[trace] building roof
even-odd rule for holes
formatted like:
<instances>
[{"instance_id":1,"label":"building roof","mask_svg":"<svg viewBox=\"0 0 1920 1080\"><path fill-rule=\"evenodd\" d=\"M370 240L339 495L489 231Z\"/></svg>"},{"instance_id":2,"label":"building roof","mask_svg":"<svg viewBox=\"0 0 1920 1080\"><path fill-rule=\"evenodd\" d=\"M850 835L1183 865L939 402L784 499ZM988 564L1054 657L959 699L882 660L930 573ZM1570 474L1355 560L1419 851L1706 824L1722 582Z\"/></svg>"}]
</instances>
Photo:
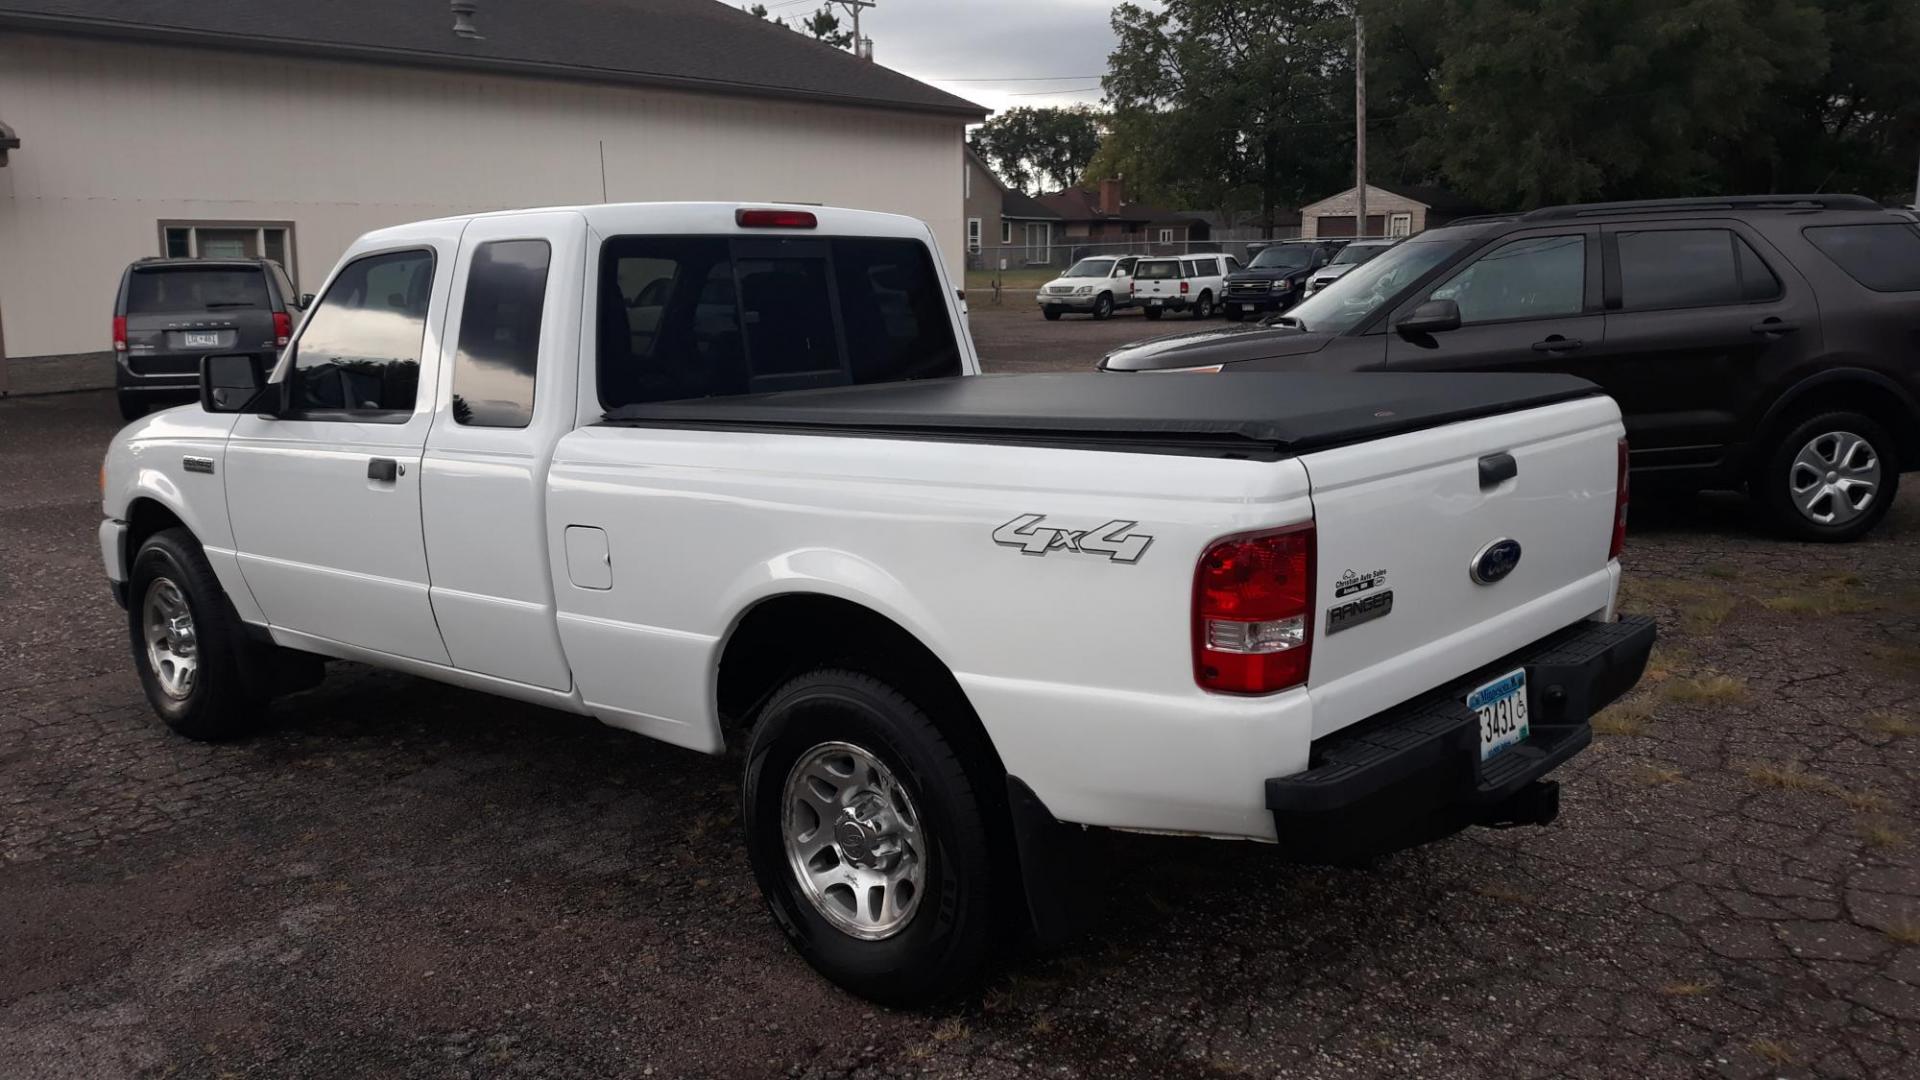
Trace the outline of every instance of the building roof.
<instances>
[{"instance_id":1,"label":"building roof","mask_svg":"<svg viewBox=\"0 0 1920 1080\"><path fill-rule=\"evenodd\" d=\"M1099 209L1100 195L1098 189L1073 188L1062 191L1040 195L1035 201L1058 218L1069 221L1114 221L1126 223L1135 222L1186 222L1193 219L1174 211L1138 202L1121 201L1118 214L1106 214Z\"/></svg>"},{"instance_id":2,"label":"building roof","mask_svg":"<svg viewBox=\"0 0 1920 1080\"><path fill-rule=\"evenodd\" d=\"M1465 197L1443 188L1433 186L1393 183L1369 182L1367 187L1405 198L1425 206L1429 209L1450 216L1476 215L1489 212ZM1322 203L1351 196L1356 189L1351 187L1304 206L1302 210L1311 210Z\"/></svg>"},{"instance_id":3,"label":"building roof","mask_svg":"<svg viewBox=\"0 0 1920 1080\"><path fill-rule=\"evenodd\" d=\"M0 28L72 33L137 40L597 81L646 84L689 90L849 104L980 119L988 112L983 107L715 0L479 0L473 22L481 37L458 37L448 4L439 0L63 0L0 0Z\"/></svg>"}]
</instances>

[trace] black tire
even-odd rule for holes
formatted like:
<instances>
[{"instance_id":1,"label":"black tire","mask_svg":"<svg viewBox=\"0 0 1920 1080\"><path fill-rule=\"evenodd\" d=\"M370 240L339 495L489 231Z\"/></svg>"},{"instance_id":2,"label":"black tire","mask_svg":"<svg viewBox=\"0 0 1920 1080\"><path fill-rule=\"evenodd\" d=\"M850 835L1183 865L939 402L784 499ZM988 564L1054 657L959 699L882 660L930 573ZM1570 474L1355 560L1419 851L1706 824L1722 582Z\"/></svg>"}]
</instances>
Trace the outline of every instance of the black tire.
<instances>
[{"instance_id":1,"label":"black tire","mask_svg":"<svg viewBox=\"0 0 1920 1080\"><path fill-rule=\"evenodd\" d=\"M1240 305L1230 303L1225 305L1225 317L1228 321L1235 322L1239 322L1243 320L1244 316L1244 311Z\"/></svg>"},{"instance_id":2,"label":"black tire","mask_svg":"<svg viewBox=\"0 0 1920 1080\"><path fill-rule=\"evenodd\" d=\"M1887 513L1897 494L1900 467L1893 439L1880 423L1858 412L1836 410L1812 415L1792 426L1766 450L1750 483L1750 493L1773 527L1790 538L1814 542L1847 542L1859 539L1874 528ZM1797 462L1803 450L1813 450L1817 454L1841 451L1845 445L1837 440L1846 435L1857 436L1866 447L1852 451L1847 460L1858 466L1870 460L1878 467L1878 477L1868 501L1850 516L1844 516L1845 507L1834 510L1839 493L1830 491L1823 499L1816 489L1813 512L1803 512L1794 487L1811 484L1824 486L1825 477ZM1835 518L1829 522L1816 521L1814 513Z\"/></svg>"},{"instance_id":3,"label":"black tire","mask_svg":"<svg viewBox=\"0 0 1920 1080\"><path fill-rule=\"evenodd\" d=\"M1102 293L1097 298L1092 313L1093 319L1102 320L1109 318L1114 312L1115 304L1112 295L1108 293Z\"/></svg>"},{"instance_id":4,"label":"black tire","mask_svg":"<svg viewBox=\"0 0 1920 1080\"><path fill-rule=\"evenodd\" d=\"M1210 292L1203 292L1195 302L1191 310L1191 317L1196 320L1204 320L1213 316L1213 299Z\"/></svg>"},{"instance_id":5,"label":"black tire","mask_svg":"<svg viewBox=\"0 0 1920 1080\"><path fill-rule=\"evenodd\" d=\"M118 409L122 420L129 423L144 417L148 412L148 402L139 394L122 391L117 394Z\"/></svg>"},{"instance_id":6,"label":"black tire","mask_svg":"<svg viewBox=\"0 0 1920 1080\"><path fill-rule=\"evenodd\" d=\"M986 965L995 925L995 882L988 833L981 804L959 753L922 708L884 682L864 674L829 668L802 674L776 691L761 711L751 739L742 794L747 846L756 879L775 919L798 952L823 976L861 997L888 1005L920 1005L960 995L975 987ZM826 742L847 742L880 761L907 789L927 851L921 900L902 927L877 940L865 940L839 928L822 915L789 861L783 829L787 780L797 764ZM837 841L833 866L845 858Z\"/></svg>"},{"instance_id":7,"label":"black tire","mask_svg":"<svg viewBox=\"0 0 1920 1080\"><path fill-rule=\"evenodd\" d=\"M176 528L159 532L147 539L133 558L128 587L128 627L135 666L151 707L176 732L194 740L215 741L235 738L255 730L262 716L267 696L261 685L267 676L262 649L247 642L237 617L197 542L186 529ZM176 589L191 617L195 671L183 695L166 690L146 642L145 621L148 598L164 582Z\"/></svg>"},{"instance_id":8,"label":"black tire","mask_svg":"<svg viewBox=\"0 0 1920 1080\"><path fill-rule=\"evenodd\" d=\"M1063 312L1061 308L1057 306L1044 306L1042 310L1044 318L1049 321L1058 321L1062 316Z\"/></svg>"},{"instance_id":9,"label":"black tire","mask_svg":"<svg viewBox=\"0 0 1920 1080\"><path fill-rule=\"evenodd\" d=\"M1151 321L1156 321L1162 318L1163 314L1163 309L1152 307L1143 308L1143 314L1145 318Z\"/></svg>"}]
</instances>

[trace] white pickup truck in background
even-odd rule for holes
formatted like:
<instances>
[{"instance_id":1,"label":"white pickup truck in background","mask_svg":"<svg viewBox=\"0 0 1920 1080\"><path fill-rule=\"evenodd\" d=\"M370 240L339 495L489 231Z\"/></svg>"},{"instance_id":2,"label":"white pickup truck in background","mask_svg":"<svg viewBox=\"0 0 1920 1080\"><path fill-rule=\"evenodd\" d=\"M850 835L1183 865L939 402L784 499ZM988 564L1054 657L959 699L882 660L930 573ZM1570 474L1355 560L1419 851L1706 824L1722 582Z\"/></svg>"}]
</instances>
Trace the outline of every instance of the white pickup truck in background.
<instances>
[{"instance_id":1,"label":"white pickup truck in background","mask_svg":"<svg viewBox=\"0 0 1920 1080\"><path fill-rule=\"evenodd\" d=\"M1484 825L1543 823L1557 812L1557 787L1543 776L1589 743L1588 716L1635 683L1655 635L1650 622L1614 616L1625 505L1623 429L1614 402L1573 377L1496 375L983 376L928 228L900 217L831 209L678 203L485 214L378 230L352 245L272 370L247 357L207 357L199 404L148 416L117 435L104 462L101 554L127 617L134 661L155 711L183 735L218 740L250 731L272 696L313 684L325 657L357 661L576 713L707 754L744 746L743 819L752 865L777 922L808 961L840 984L881 1001L920 1002L973 984L1012 912L1047 934L1061 925L1056 854L1084 825L1271 841L1296 858L1346 860Z\"/></svg>"}]
</instances>

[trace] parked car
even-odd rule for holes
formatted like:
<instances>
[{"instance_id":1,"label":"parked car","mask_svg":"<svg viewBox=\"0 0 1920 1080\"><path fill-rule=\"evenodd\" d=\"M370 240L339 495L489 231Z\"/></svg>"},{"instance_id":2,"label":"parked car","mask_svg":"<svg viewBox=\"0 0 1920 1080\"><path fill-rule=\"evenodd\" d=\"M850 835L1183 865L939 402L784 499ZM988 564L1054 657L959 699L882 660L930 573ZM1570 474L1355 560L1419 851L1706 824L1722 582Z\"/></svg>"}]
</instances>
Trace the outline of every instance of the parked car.
<instances>
[{"instance_id":1,"label":"parked car","mask_svg":"<svg viewBox=\"0 0 1920 1080\"><path fill-rule=\"evenodd\" d=\"M286 342L305 305L278 263L264 259L210 259L144 258L126 267L116 294L112 328L118 402L123 419L136 419L157 404L179 403L195 398L200 358L213 353L244 354L270 360Z\"/></svg>"},{"instance_id":2,"label":"parked car","mask_svg":"<svg viewBox=\"0 0 1920 1080\"><path fill-rule=\"evenodd\" d=\"M1068 312L1088 313L1097 319L1106 319L1116 310L1132 305L1132 273L1139 256L1097 256L1080 259L1060 276L1041 287L1036 296L1045 319L1056 320Z\"/></svg>"},{"instance_id":3,"label":"parked car","mask_svg":"<svg viewBox=\"0 0 1920 1080\"><path fill-rule=\"evenodd\" d=\"M1304 289L1304 296L1310 296L1356 266L1368 261L1399 242L1399 237L1393 238L1365 239L1350 241L1335 255L1327 265L1311 274Z\"/></svg>"},{"instance_id":4,"label":"parked car","mask_svg":"<svg viewBox=\"0 0 1920 1080\"><path fill-rule=\"evenodd\" d=\"M1227 275L1239 268L1237 260L1220 253L1203 253L1174 257L1142 258L1135 264L1133 284L1134 302L1148 319L1157 320L1167 311L1187 311L1194 319L1206 319L1213 315Z\"/></svg>"},{"instance_id":5,"label":"parked car","mask_svg":"<svg viewBox=\"0 0 1920 1080\"><path fill-rule=\"evenodd\" d=\"M1549 371L1581 375L1611 392L1626 414L1636 481L1687 490L1744 486L1779 529L1805 540L1847 541L1868 533L1894 500L1901 471L1920 462L1920 231L1905 216L1855 196L1784 195L1563 206L1452 225L1415 236L1342 277L1271 326L1145 342L1107 355L1102 370Z\"/></svg>"},{"instance_id":6,"label":"parked car","mask_svg":"<svg viewBox=\"0 0 1920 1080\"><path fill-rule=\"evenodd\" d=\"M1328 264L1347 241L1338 240L1299 240L1276 243L1263 248L1255 254L1245 268L1230 275L1226 282L1223 306L1228 320L1239 321L1249 314L1284 311L1300 300L1308 276Z\"/></svg>"},{"instance_id":7,"label":"parked car","mask_svg":"<svg viewBox=\"0 0 1920 1080\"><path fill-rule=\"evenodd\" d=\"M984 378L928 227L905 217L823 208L664 203L498 213L380 229L352 244L276 366L254 353L205 359L199 408L168 409L120 431L104 461L100 551L127 621L139 682L156 713L185 737L220 740L255 730L268 697L317 679L322 657L344 658L582 715L710 755L743 745L742 820L748 857L775 920L808 962L855 993L898 1003L947 996L980 975L1006 917L1023 911L1048 938L1069 921L1066 851L1085 825L1262 840L1304 859L1352 859L1482 825L1545 824L1559 809L1552 770L1589 745L1589 717L1636 682L1656 633L1648 620L1614 618L1626 498L1618 407L1588 382L1562 376L1406 375L1159 380L1032 375Z\"/></svg>"}]
</instances>

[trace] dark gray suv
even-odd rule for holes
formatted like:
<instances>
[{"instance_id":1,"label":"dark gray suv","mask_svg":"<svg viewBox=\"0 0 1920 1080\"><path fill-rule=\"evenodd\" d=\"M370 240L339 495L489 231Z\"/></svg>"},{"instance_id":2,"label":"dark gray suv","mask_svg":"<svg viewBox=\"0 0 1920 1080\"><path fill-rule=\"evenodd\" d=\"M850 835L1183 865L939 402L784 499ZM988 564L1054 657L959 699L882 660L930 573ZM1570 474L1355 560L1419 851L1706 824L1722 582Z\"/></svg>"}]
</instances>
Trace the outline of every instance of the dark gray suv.
<instances>
[{"instance_id":1,"label":"dark gray suv","mask_svg":"<svg viewBox=\"0 0 1920 1080\"><path fill-rule=\"evenodd\" d=\"M269 367L287 343L310 297L299 297L281 266L267 259L198 259L146 258L131 264L123 273L114 308L113 333L119 406L124 419L135 420L157 404L176 404L197 399L200 359L209 354L259 355Z\"/></svg>"},{"instance_id":2,"label":"dark gray suv","mask_svg":"<svg viewBox=\"0 0 1920 1080\"><path fill-rule=\"evenodd\" d=\"M1920 229L1910 215L1853 195L1781 195L1574 205L1455 223L1405 240L1261 326L1163 338L1115 350L1100 365L1104 371L1539 371L1579 374L1611 393L1624 413L1635 484L1686 489L1745 487L1780 528L1799 538L1840 542L1864 535L1888 511L1903 469L1920 468Z\"/></svg>"}]
</instances>

